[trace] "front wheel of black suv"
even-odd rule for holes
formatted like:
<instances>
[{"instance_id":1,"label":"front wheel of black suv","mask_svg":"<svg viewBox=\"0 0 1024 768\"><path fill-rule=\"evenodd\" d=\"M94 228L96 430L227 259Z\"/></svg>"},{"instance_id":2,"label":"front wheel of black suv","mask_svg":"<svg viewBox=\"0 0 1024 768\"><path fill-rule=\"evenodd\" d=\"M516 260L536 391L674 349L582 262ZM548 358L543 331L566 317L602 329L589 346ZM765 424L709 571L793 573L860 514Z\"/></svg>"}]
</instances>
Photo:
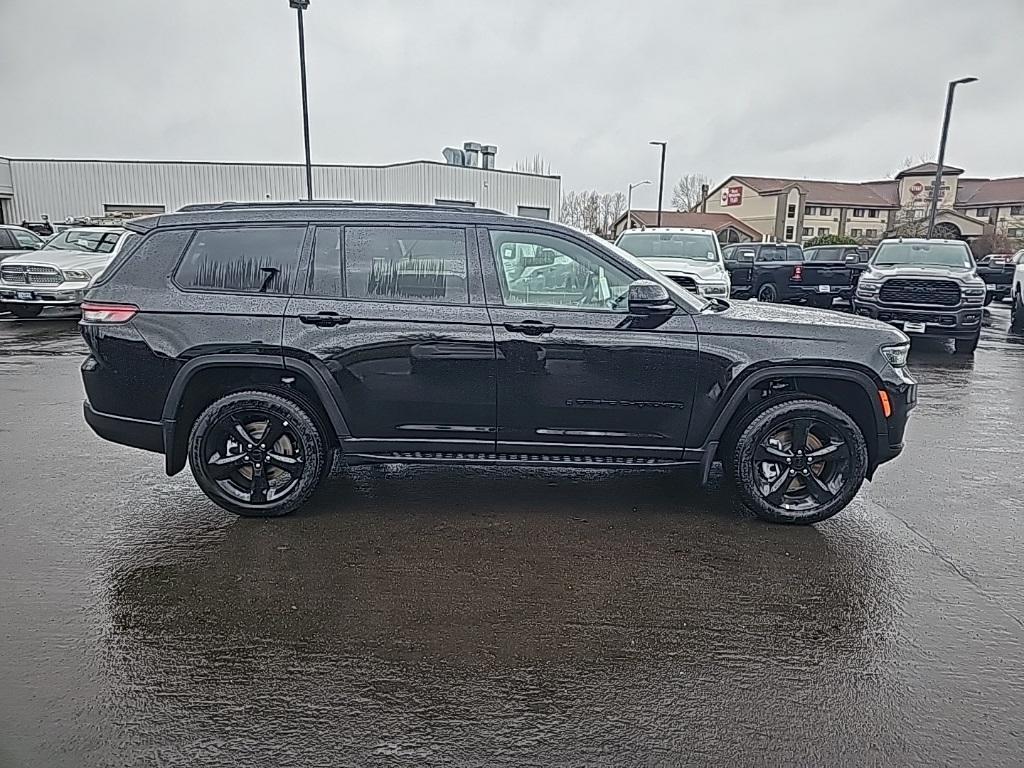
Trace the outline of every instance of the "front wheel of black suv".
<instances>
[{"instance_id":1,"label":"front wheel of black suv","mask_svg":"<svg viewBox=\"0 0 1024 768\"><path fill-rule=\"evenodd\" d=\"M325 474L327 458L324 438L307 408L296 401L274 393L255 390L231 394L221 398L205 409L193 425L189 441L189 465L198 485L209 498L223 508L241 516L258 517L278 517L294 511L310 497Z\"/></svg>"},{"instance_id":2,"label":"front wheel of black suv","mask_svg":"<svg viewBox=\"0 0 1024 768\"><path fill-rule=\"evenodd\" d=\"M959 354L973 354L976 350L980 341L980 332L976 335L969 338L958 338L954 340L955 348L955 352Z\"/></svg>"},{"instance_id":3,"label":"front wheel of black suv","mask_svg":"<svg viewBox=\"0 0 1024 768\"><path fill-rule=\"evenodd\" d=\"M742 502L761 519L775 523L808 524L829 518L846 507L856 494L866 476L868 459L867 446L860 428L848 414L832 404L816 400L792 400L778 404L753 417L740 434L728 468Z\"/></svg>"}]
</instances>

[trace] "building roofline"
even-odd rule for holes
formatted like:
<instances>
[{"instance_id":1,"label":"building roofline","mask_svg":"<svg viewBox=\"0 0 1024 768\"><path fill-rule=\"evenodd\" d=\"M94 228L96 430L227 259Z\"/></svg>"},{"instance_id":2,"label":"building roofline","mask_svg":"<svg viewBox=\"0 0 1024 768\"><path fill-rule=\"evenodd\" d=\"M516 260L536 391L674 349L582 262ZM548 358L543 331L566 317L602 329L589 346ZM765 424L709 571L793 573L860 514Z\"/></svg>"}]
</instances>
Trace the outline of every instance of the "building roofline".
<instances>
[{"instance_id":1,"label":"building roofline","mask_svg":"<svg viewBox=\"0 0 1024 768\"><path fill-rule=\"evenodd\" d=\"M288 163L229 161L167 160L83 158L58 158L14 157L0 156L9 162L62 163L102 163L158 165L202 165L206 166L217 165L232 166L305 168L305 163ZM420 159L386 164L359 164L313 163L312 168L345 168L384 169L420 165L434 165L467 170L511 174L561 180L561 176L556 174L539 174L511 169L485 168L474 166L458 166L441 161Z\"/></svg>"}]
</instances>

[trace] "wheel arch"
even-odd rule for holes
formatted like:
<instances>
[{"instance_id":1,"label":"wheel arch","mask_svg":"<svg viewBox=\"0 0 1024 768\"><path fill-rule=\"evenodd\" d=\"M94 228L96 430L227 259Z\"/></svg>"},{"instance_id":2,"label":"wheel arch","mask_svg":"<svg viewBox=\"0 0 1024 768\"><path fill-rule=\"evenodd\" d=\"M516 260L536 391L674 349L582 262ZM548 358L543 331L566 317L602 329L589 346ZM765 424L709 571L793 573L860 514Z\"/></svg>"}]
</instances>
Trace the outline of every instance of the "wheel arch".
<instances>
[{"instance_id":1,"label":"wheel arch","mask_svg":"<svg viewBox=\"0 0 1024 768\"><path fill-rule=\"evenodd\" d=\"M854 368L813 365L774 365L752 371L735 383L706 435L702 448L704 455L702 480L706 482L712 464L717 458L720 445L727 449L737 427L747 415L787 399L810 395L829 402L850 414L863 432L869 453L869 479L876 467L881 450L880 443L889 432L879 401L878 391L883 387L868 372Z\"/></svg>"},{"instance_id":2,"label":"wheel arch","mask_svg":"<svg viewBox=\"0 0 1024 768\"><path fill-rule=\"evenodd\" d=\"M198 357L188 361L176 374L166 397L161 419L166 473L172 476L184 468L187 455L187 439L192 424L204 407L214 400L232 392L259 387L303 401L311 407L329 441L333 431L336 445L350 433L335 392L337 385L328 372L318 370L314 363L294 358L249 354L213 354Z\"/></svg>"}]
</instances>

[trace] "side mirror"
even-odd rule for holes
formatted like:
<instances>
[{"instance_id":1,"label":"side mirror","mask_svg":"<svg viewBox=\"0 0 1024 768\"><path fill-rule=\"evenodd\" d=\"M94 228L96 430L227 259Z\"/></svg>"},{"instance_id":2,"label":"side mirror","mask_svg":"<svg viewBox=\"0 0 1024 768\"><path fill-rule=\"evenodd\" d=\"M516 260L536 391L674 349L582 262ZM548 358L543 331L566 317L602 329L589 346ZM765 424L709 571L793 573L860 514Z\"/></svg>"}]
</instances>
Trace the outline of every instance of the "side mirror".
<instances>
[{"instance_id":1,"label":"side mirror","mask_svg":"<svg viewBox=\"0 0 1024 768\"><path fill-rule=\"evenodd\" d=\"M849 264L850 263L858 263L860 260L856 253L847 253L844 258L844 261Z\"/></svg>"},{"instance_id":2,"label":"side mirror","mask_svg":"<svg viewBox=\"0 0 1024 768\"><path fill-rule=\"evenodd\" d=\"M637 280L629 285L628 294L628 310L631 315L644 317L654 315L664 315L671 314L676 308L670 297L667 289L662 285L656 282L648 280Z\"/></svg>"}]
</instances>

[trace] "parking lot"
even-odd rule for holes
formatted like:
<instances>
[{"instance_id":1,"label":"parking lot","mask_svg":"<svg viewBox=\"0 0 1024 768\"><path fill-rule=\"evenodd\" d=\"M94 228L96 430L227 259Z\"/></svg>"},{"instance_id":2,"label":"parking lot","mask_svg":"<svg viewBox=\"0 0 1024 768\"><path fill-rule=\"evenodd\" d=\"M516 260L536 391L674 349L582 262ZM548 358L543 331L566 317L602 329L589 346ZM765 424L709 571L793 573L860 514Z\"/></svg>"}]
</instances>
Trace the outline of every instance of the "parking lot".
<instances>
[{"instance_id":1,"label":"parking lot","mask_svg":"<svg viewBox=\"0 0 1024 768\"><path fill-rule=\"evenodd\" d=\"M207 501L186 472L167 479L162 457L100 441L82 421L79 366L86 351L72 317L17 322L0 316L0 730L0 765L591 765L596 764L1019 765L1024 745L1024 582L1020 567L1024 532L1024 337L1009 335L1007 306L992 309L976 356L957 356L937 341L916 344L910 362L921 389L903 457L881 469L849 508L830 521L808 528L768 526L735 507L724 488L701 492L691 477L662 473L370 467L330 480L305 511L269 522L234 518Z\"/></svg>"}]
</instances>

